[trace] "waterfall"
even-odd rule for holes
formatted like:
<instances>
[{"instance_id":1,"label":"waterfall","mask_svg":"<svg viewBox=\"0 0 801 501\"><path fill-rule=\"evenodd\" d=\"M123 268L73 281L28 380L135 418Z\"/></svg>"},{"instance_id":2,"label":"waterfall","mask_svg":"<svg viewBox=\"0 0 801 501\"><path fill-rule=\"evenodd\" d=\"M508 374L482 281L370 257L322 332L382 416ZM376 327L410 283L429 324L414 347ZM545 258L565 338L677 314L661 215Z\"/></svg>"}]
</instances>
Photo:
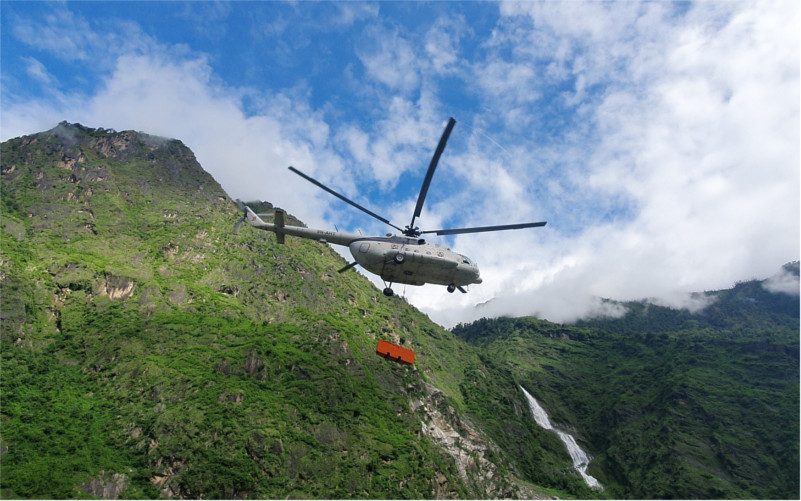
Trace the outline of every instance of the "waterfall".
<instances>
[{"instance_id":1,"label":"waterfall","mask_svg":"<svg viewBox=\"0 0 801 501\"><path fill-rule=\"evenodd\" d=\"M574 468L581 476L589 487L593 488L604 489L599 481L587 473L588 465L591 458L585 451L580 448L573 437L567 433L557 429L552 425L546 412L539 404L536 399L520 386L528 402L532 414L537 424L544 429L555 432L566 446L572 460Z\"/></svg>"}]
</instances>

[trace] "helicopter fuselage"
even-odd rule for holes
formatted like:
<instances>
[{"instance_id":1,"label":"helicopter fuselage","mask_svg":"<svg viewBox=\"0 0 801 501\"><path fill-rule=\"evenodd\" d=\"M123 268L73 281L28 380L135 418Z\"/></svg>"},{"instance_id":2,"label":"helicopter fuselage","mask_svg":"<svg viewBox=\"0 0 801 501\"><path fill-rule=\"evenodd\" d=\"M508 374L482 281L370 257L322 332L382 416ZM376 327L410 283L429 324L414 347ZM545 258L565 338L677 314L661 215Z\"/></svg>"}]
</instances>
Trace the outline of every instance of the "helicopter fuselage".
<instances>
[{"instance_id":1,"label":"helicopter fuselage","mask_svg":"<svg viewBox=\"0 0 801 501\"><path fill-rule=\"evenodd\" d=\"M478 267L467 257L439 244L428 243L424 239L393 235L382 237L364 237L353 241L348 245L356 262L369 271L378 275L387 282L415 285L423 285L427 283L451 286L459 286L482 283Z\"/></svg>"},{"instance_id":2,"label":"helicopter fuselage","mask_svg":"<svg viewBox=\"0 0 801 501\"><path fill-rule=\"evenodd\" d=\"M248 208L247 221L254 227L276 233L282 242L284 234L348 247L355 261L366 270L379 276L386 282L414 285L435 284L448 286L449 292L467 285L482 283L477 265L471 259L444 246L428 242L422 238L396 235L378 236L365 236L341 232L283 225L283 215L276 218L276 224L266 223Z\"/></svg>"}]
</instances>

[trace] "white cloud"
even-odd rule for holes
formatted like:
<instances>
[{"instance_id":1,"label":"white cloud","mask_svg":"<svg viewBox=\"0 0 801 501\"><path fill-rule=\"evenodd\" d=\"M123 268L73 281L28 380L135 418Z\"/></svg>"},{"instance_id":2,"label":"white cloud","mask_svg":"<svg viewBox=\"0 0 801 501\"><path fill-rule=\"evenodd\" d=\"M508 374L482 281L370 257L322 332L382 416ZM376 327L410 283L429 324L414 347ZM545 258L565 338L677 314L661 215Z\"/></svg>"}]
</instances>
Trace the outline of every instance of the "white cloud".
<instances>
[{"instance_id":1,"label":"white cloud","mask_svg":"<svg viewBox=\"0 0 801 501\"><path fill-rule=\"evenodd\" d=\"M328 21L340 26L352 26L355 21L366 19L372 19L378 16L379 10L377 5L373 4L358 2L346 2L334 4L339 14Z\"/></svg>"},{"instance_id":2,"label":"white cloud","mask_svg":"<svg viewBox=\"0 0 801 501\"><path fill-rule=\"evenodd\" d=\"M31 57L24 57L23 60L26 63L28 75L43 86L48 87L54 86L57 82L42 63L36 59Z\"/></svg>"},{"instance_id":3,"label":"white cloud","mask_svg":"<svg viewBox=\"0 0 801 501\"><path fill-rule=\"evenodd\" d=\"M501 100L508 101L512 104L536 101L541 95L535 90L536 72L530 65L500 61L488 61L476 70L479 85L482 93L487 94L493 100Z\"/></svg>"},{"instance_id":4,"label":"white cloud","mask_svg":"<svg viewBox=\"0 0 801 501\"><path fill-rule=\"evenodd\" d=\"M465 36L469 35L470 31L463 16L458 15L454 16L440 16L428 30L425 36L424 44L425 52L430 61L431 69L438 74L446 74L458 71L461 39Z\"/></svg>"},{"instance_id":5,"label":"white cloud","mask_svg":"<svg viewBox=\"0 0 801 501\"><path fill-rule=\"evenodd\" d=\"M41 50L54 53L60 58L67 61L86 60L92 57L93 49L97 49L100 43L99 38L84 18L75 15L70 11L58 6L44 18L44 22L34 22L25 18L21 18L14 24L13 31L16 37L29 45Z\"/></svg>"},{"instance_id":6,"label":"white cloud","mask_svg":"<svg viewBox=\"0 0 801 501\"><path fill-rule=\"evenodd\" d=\"M336 170L341 161L325 149L329 127L309 112L298 114L299 109L279 95L266 99L264 114L248 117L243 114L241 106L243 91L225 86L217 80L205 59L173 58L168 53L154 53L147 56L126 55L119 58L116 67L97 94L88 99L82 96L73 96L49 106L39 104L32 111L26 106L11 107L4 114L4 119L14 123L30 124L33 119L50 122L42 125L20 125L35 130L46 130L62 119L121 130L131 129L180 139L192 149L201 163L233 197L270 200L311 223L321 223L325 205L313 186L306 186L287 170L289 163L312 172L311 165ZM300 206L294 204L300 195L307 202Z\"/></svg>"},{"instance_id":7,"label":"white cloud","mask_svg":"<svg viewBox=\"0 0 801 501\"><path fill-rule=\"evenodd\" d=\"M231 15L233 8L229 2L191 2L183 5L183 10L179 15L181 18L185 19L198 35L211 39L218 43L227 35L227 26L226 19Z\"/></svg>"},{"instance_id":8,"label":"white cloud","mask_svg":"<svg viewBox=\"0 0 801 501\"><path fill-rule=\"evenodd\" d=\"M462 248L482 265L483 285L473 287L472 297L449 297L422 290L413 292L412 299L443 324L493 314L535 314L561 322L601 312L600 297L628 300L654 298L663 304L698 309L691 292L728 287L741 278L767 276L780 264L797 258L799 250L799 88L797 24L798 8L794 3L766 4L701 4L689 13L684 24L661 18L658 39L651 34L648 61L634 53L635 40L622 40L620 34L632 33L624 21L651 26L654 20L623 16L624 23L610 23L612 15L594 12L595 25L570 18L557 3L514 4L525 9L536 8L538 23L551 23L553 32L578 31L567 54L607 50L601 42L632 45L615 51L618 59L601 57L593 70L576 56L562 61L567 73L579 75L620 66L636 79L612 82L593 114L601 139L578 168L576 189L586 197L578 203L603 207L600 197L621 198L633 212L621 220L585 229L575 236L559 236L558 213L541 242L512 232L492 238L503 245L486 248L469 242ZM534 40L536 35L522 36L518 27L518 39ZM612 10L621 4L602 4Z\"/></svg>"},{"instance_id":9,"label":"white cloud","mask_svg":"<svg viewBox=\"0 0 801 501\"><path fill-rule=\"evenodd\" d=\"M368 76L392 90L407 94L417 89L420 84L420 79L418 57L409 41L398 32L376 25L371 31L369 43L357 49L357 54L365 68Z\"/></svg>"},{"instance_id":10,"label":"white cloud","mask_svg":"<svg viewBox=\"0 0 801 501\"><path fill-rule=\"evenodd\" d=\"M790 270L783 268L780 272L770 277L763 283L763 287L767 290L774 293L782 293L790 295L798 296L800 292L799 276Z\"/></svg>"},{"instance_id":11,"label":"white cloud","mask_svg":"<svg viewBox=\"0 0 801 501\"><path fill-rule=\"evenodd\" d=\"M410 171L419 172L421 177L445 125L435 111L436 103L432 101L430 93L423 91L415 102L397 96L393 97L385 104L386 108L385 118L370 123L370 130L363 130L354 124L345 126L342 133L337 134L337 138L345 147L341 153L354 159L358 165L354 167L364 183L368 184L375 181L385 191L394 189L403 174Z\"/></svg>"}]
</instances>

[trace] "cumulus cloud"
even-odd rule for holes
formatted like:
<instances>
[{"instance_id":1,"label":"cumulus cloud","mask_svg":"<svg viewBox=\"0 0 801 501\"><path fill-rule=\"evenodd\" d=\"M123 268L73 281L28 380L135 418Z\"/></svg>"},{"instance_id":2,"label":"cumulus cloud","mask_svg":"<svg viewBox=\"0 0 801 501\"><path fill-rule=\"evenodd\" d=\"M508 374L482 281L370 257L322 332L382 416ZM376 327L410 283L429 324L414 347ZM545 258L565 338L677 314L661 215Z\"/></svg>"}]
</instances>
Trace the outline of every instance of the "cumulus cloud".
<instances>
[{"instance_id":1,"label":"cumulus cloud","mask_svg":"<svg viewBox=\"0 0 801 501\"><path fill-rule=\"evenodd\" d=\"M31 57L26 57L22 59L27 64L27 72L34 80L47 87L53 86L56 82L52 75L47 70L45 66L39 61Z\"/></svg>"},{"instance_id":2,"label":"cumulus cloud","mask_svg":"<svg viewBox=\"0 0 801 501\"><path fill-rule=\"evenodd\" d=\"M13 31L15 36L27 44L41 50L47 51L55 54L60 58L68 61L89 59L100 44L100 39L84 18L73 14L70 10L57 7L44 18L43 22L36 21L28 18L20 18L14 25Z\"/></svg>"},{"instance_id":3,"label":"cumulus cloud","mask_svg":"<svg viewBox=\"0 0 801 501\"><path fill-rule=\"evenodd\" d=\"M327 126L310 114L299 117L286 98L276 95L265 98L263 114L247 117L242 110L241 102L244 90L228 87L216 79L205 58L173 58L168 54L158 52L147 55L126 55L119 57L115 68L97 94L88 99L82 96L68 96L58 102L31 110L26 107L11 107L6 111L32 130L45 130L63 119L121 130L129 129L145 131L150 134L179 138L191 148L203 165L232 196L247 199L267 199L282 207L292 207L292 212L310 222L322 223L323 203L316 200L323 198L312 187L300 186L299 193L285 188L299 185L286 168L290 162L302 169L312 170L311 166L323 165L335 171L340 160L329 156L324 147L328 133ZM308 203L300 207L292 205L300 194ZM42 121L41 125L29 125L33 120Z\"/></svg>"},{"instance_id":4,"label":"cumulus cloud","mask_svg":"<svg viewBox=\"0 0 801 501\"><path fill-rule=\"evenodd\" d=\"M671 23L669 18L659 20L660 40L649 34L648 56L659 59L643 60L630 48L617 51L617 59L601 58L601 65L632 75L636 78L610 83L591 115L599 135L586 138L592 149L583 156L584 165L563 165L575 172L576 184L566 196L573 199L573 210L589 216L578 235L560 235L558 212L539 237L509 233L493 238L518 253L483 247L470 237L459 245L477 259L487 280L472 297L442 298L424 289L411 292L412 302L428 305L424 309L445 324L467 317L534 314L559 322L605 312L600 297L624 300L650 298L667 305L695 310L703 306L691 292L727 287L743 277L768 276L779 264L796 258L799 239L799 185L798 42L782 18L797 18L798 8L787 3L771 10L755 3L740 11L740 6L703 3L687 14L688 23ZM621 34L654 23L651 11L628 17L631 26L608 25L614 33L602 31L609 16L596 12L597 24L564 24L565 15L549 15L558 3L514 4L541 24L548 23L553 33L578 30L580 36L571 39L572 52L601 50L590 46L608 38L615 47ZM623 201L617 209L591 217L581 207L604 208L603 198ZM560 62L574 76L587 73L577 56ZM603 4L603 8L616 9L618 4ZM570 181L562 179L561 185L570 188Z\"/></svg>"},{"instance_id":5,"label":"cumulus cloud","mask_svg":"<svg viewBox=\"0 0 801 501\"><path fill-rule=\"evenodd\" d=\"M791 265L790 267L784 266L781 271L765 280L762 285L767 290L774 293L782 293L795 296L798 296L800 292L799 287L800 289L798 270L798 263L796 262L794 271Z\"/></svg>"},{"instance_id":6,"label":"cumulus cloud","mask_svg":"<svg viewBox=\"0 0 801 501\"><path fill-rule=\"evenodd\" d=\"M369 77L393 90L408 94L419 86L420 79L418 59L413 48L405 37L393 30L377 25L370 36L371 43L357 50L358 55Z\"/></svg>"},{"instance_id":7,"label":"cumulus cloud","mask_svg":"<svg viewBox=\"0 0 801 501\"><path fill-rule=\"evenodd\" d=\"M461 39L470 33L463 15L459 15L451 17L439 17L428 30L425 36L424 44L425 54L429 57L431 69L438 74L446 74L458 71L457 67L462 63L459 56Z\"/></svg>"}]
</instances>

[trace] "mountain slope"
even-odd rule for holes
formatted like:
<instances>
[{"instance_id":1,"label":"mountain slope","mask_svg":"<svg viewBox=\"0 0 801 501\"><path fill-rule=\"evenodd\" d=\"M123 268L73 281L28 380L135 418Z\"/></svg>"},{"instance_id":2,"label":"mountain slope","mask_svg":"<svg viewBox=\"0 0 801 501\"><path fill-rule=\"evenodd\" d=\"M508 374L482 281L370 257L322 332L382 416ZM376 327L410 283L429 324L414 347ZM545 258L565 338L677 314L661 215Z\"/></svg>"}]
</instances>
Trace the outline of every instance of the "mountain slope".
<instances>
[{"instance_id":1,"label":"mountain slope","mask_svg":"<svg viewBox=\"0 0 801 501\"><path fill-rule=\"evenodd\" d=\"M476 350L436 325L400 298L387 299L359 273L336 273L345 261L326 245L290 238L280 246L273 235L243 227L237 235L230 231L240 214L233 203L181 142L129 131L119 132L63 123L51 131L8 141L2 144L2 216L0 248L2 379L2 493L8 497L191 497L326 498L533 497L544 491L530 483L538 477L484 435L486 420L470 418L460 389L466 374L482 366ZM538 443L536 426L528 422L533 447L545 460L535 471L549 471L549 493L581 492L581 480L567 471L569 461L559 449ZM400 367L374 355L378 338L405 343L418 353L416 367Z\"/></svg>"},{"instance_id":2,"label":"mountain slope","mask_svg":"<svg viewBox=\"0 0 801 501\"><path fill-rule=\"evenodd\" d=\"M394 333L391 308L373 310L364 333L341 319L354 311L327 310L336 294L356 303L372 301L346 282L355 278L331 275L332 255L325 247L292 242L285 247L264 245L264 234L230 235L235 214L227 197L180 143L127 132L117 134L62 124L50 134L27 138L4 149L4 226L12 238L4 238L3 437L8 450L3 459L4 483L20 495L75 496L74 476L124 474L129 485L126 495L151 497L157 495L237 497L320 496L399 495L399 483L412 477L408 490L418 497L430 494L435 471L454 472L444 457L414 438L414 421L401 411L411 372L373 362L365 337ZM322 287L324 280L340 281L342 288Z\"/></svg>"},{"instance_id":3,"label":"mountain slope","mask_svg":"<svg viewBox=\"0 0 801 501\"><path fill-rule=\"evenodd\" d=\"M3 142L0 169L0 341L2 405L0 409L0 492L7 497L401 498L598 497L793 497L798 487L798 301L749 282L713 294L718 301L696 316L643 303L626 304L631 313L623 319L566 326L530 319L485 320L447 332L398 297L387 298L357 272L336 273L346 262L326 245L294 238L279 246L273 235L244 226L237 235L231 231L240 211L180 141L63 123L51 131ZM519 384L536 396L559 426L570 431L595 457L589 470L607 489L590 490L576 473L561 441L534 423ZM402 342L418 354L415 367L401 367L374 355L377 339Z\"/></svg>"},{"instance_id":4,"label":"mountain slope","mask_svg":"<svg viewBox=\"0 0 801 501\"><path fill-rule=\"evenodd\" d=\"M629 312L624 318L587 321L575 326L564 326L529 318L484 320L454 328L453 332L482 349L486 358L512 372L514 378L541 401L556 423L573 432L595 457L589 468L616 498L795 498L799 491L799 296L767 292L762 282L742 282L732 289L708 294L715 302L697 314L641 303L626 303Z\"/></svg>"}]
</instances>

